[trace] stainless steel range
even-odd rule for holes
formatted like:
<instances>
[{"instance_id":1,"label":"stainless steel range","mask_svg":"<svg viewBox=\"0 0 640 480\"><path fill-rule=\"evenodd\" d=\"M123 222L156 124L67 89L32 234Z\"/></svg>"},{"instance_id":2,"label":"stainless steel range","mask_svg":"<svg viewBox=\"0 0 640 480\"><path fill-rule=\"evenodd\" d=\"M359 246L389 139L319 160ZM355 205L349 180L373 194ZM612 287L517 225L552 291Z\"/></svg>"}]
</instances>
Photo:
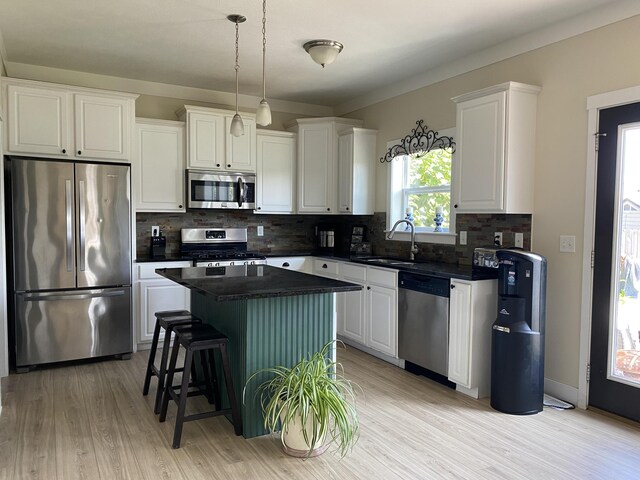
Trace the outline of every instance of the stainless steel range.
<instances>
[{"instance_id":1,"label":"stainless steel range","mask_svg":"<svg viewBox=\"0 0 640 480\"><path fill-rule=\"evenodd\" d=\"M195 267L219 267L239 265L253 265L266 264L266 256L247 251L247 228L225 228L205 227L203 228L190 228L181 230L181 255L186 258L193 259Z\"/></svg>"}]
</instances>

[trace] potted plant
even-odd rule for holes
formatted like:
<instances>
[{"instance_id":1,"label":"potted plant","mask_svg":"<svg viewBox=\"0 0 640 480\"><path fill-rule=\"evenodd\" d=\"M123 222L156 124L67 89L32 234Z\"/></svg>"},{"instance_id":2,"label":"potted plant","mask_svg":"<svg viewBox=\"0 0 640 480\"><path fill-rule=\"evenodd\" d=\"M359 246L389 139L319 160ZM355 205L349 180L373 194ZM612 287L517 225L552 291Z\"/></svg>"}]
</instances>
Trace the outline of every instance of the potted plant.
<instances>
[{"instance_id":1,"label":"potted plant","mask_svg":"<svg viewBox=\"0 0 640 480\"><path fill-rule=\"evenodd\" d=\"M343 457L357 441L359 434L359 422L355 402L355 393L356 385L344 377L342 365L332 360L329 353L334 341L324 345L320 351L302 359L292 367L278 366L257 371L247 380L247 384L259 377L266 375L272 377L258 385L256 392L263 408L265 428L271 432L281 429L281 439L284 451L289 455L301 457L317 456L324 452L331 443L335 443L338 450Z\"/></svg>"}]
</instances>

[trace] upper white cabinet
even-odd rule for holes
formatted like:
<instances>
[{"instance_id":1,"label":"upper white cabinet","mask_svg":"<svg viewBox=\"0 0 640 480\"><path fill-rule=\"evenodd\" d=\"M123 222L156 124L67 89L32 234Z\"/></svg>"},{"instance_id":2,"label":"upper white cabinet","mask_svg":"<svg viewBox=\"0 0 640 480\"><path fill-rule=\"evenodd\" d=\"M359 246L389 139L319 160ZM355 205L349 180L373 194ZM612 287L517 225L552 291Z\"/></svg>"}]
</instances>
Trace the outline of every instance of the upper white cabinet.
<instances>
[{"instance_id":1,"label":"upper white cabinet","mask_svg":"<svg viewBox=\"0 0 640 480\"><path fill-rule=\"evenodd\" d=\"M535 152L537 95L541 91L540 87L513 82L509 82L452 98L457 105L457 144L452 176L453 180L453 204L457 212L474 213L533 213L533 187Z\"/></svg>"},{"instance_id":2,"label":"upper white cabinet","mask_svg":"<svg viewBox=\"0 0 640 480\"><path fill-rule=\"evenodd\" d=\"M136 122L135 135L135 152L132 162L132 184L134 188L136 211L141 212L185 212L184 187L185 183L184 146L185 127L183 122L178 122L137 118Z\"/></svg>"},{"instance_id":3,"label":"upper white cabinet","mask_svg":"<svg viewBox=\"0 0 640 480\"><path fill-rule=\"evenodd\" d=\"M377 131L352 127L339 134L338 139L338 212L344 214L352 214L361 215L374 213L375 189L375 162Z\"/></svg>"},{"instance_id":4,"label":"upper white cabinet","mask_svg":"<svg viewBox=\"0 0 640 480\"><path fill-rule=\"evenodd\" d=\"M260 213L295 213L295 163L296 137L295 133L264 130L257 131L257 164L256 187L256 211Z\"/></svg>"},{"instance_id":5,"label":"upper white cabinet","mask_svg":"<svg viewBox=\"0 0 640 480\"><path fill-rule=\"evenodd\" d=\"M297 204L297 213L332 214L340 213L338 206L338 196L339 192L338 179L341 175L339 168L347 168L350 163L349 138L343 139L343 151L346 156L345 167L339 166L339 135L356 127L361 127L362 122L358 120L334 117L299 119L287 126L298 133L298 142L297 175L298 179ZM359 179L355 177L349 183L358 185ZM349 196L345 183L344 197ZM373 203L373 191L371 191L371 200ZM375 163L372 156L371 164ZM350 213L345 210L343 213Z\"/></svg>"},{"instance_id":6,"label":"upper white cabinet","mask_svg":"<svg viewBox=\"0 0 640 480\"><path fill-rule=\"evenodd\" d=\"M210 108L190 106L186 106L178 112L181 119L186 121L187 137L187 168L197 170L219 170L233 172L256 172L256 130L255 115L242 112L245 134L239 137L234 137L229 133L231 121L235 112Z\"/></svg>"},{"instance_id":7,"label":"upper white cabinet","mask_svg":"<svg viewBox=\"0 0 640 480\"><path fill-rule=\"evenodd\" d=\"M457 384L457 390L476 398L487 397L490 393L491 327L497 315L497 280L470 281L451 279L448 372L448 379Z\"/></svg>"},{"instance_id":8,"label":"upper white cabinet","mask_svg":"<svg viewBox=\"0 0 640 480\"><path fill-rule=\"evenodd\" d=\"M83 158L127 161L131 154L131 144L136 95L97 91L90 89L74 89L46 83L12 79L3 81L3 93L6 97L7 118L6 141L8 153L65 158Z\"/></svg>"}]
</instances>

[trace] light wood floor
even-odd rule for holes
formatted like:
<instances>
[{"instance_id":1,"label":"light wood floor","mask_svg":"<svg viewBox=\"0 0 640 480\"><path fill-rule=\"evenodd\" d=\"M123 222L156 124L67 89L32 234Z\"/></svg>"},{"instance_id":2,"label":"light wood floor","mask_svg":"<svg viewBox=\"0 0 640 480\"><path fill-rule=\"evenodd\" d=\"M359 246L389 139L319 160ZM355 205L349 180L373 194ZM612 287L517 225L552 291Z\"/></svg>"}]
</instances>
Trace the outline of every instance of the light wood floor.
<instances>
[{"instance_id":1,"label":"light wood floor","mask_svg":"<svg viewBox=\"0 0 640 480\"><path fill-rule=\"evenodd\" d=\"M497 413L490 408L487 401L476 401L350 348L338 354L348 375L365 390L359 404L362 433L358 444L346 459L330 453L314 459L301 460L285 456L280 450L279 439L269 436L248 440L234 436L232 426L225 418L215 418L185 424L181 449L170 448L176 407L171 405L167 422L160 425L152 411L153 394L143 398L141 390L147 352L136 353L130 361L109 361L42 370L6 378L2 383L3 408L0 420L0 479L189 479L510 479L640 479L640 425L623 421L596 412L547 410L534 416L518 417Z\"/></svg>"}]
</instances>

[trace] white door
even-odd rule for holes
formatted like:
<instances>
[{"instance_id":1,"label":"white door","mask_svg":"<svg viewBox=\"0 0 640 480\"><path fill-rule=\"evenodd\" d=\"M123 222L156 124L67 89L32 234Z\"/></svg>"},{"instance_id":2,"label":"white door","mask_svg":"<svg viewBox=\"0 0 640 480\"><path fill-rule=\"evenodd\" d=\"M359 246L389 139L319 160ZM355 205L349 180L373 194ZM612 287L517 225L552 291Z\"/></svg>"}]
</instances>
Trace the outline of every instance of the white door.
<instances>
[{"instance_id":1,"label":"white door","mask_svg":"<svg viewBox=\"0 0 640 480\"><path fill-rule=\"evenodd\" d=\"M176 122L170 125L149 123L137 121L136 126L136 152L132 167L133 182L135 193L136 210L140 212L185 212L184 189L185 185L184 140L185 129L184 124Z\"/></svg>"},{"instance_id":2,"label":"white door","mask_svg":"<svg viewBox=\"0 0 640 480\"><path fill-rule=\"evenodd\" d=\"M458 141L454 169L455 173L452 177L454 184L454 207L461 212L480 212L487 211L494 212L503 210L504 206L505 121L506 117L506 92L499 92L483 97L474 99L458 104L457 114Z\"/></svg>"},{"instance_id":3,"label":"white door","mask_svg":"<svg viewBox=\"0 0 640 480\"><path fill-rule=\"evenodd\" d=\"M189 289L166 280L139 281L140 295L140 325L139 342L151 342L156 321L155 312L166 310L190 310L190 293Z\"/></svg>"},{"instance_id":4,"label":"white door","mask_svg":"<svg viewBox=\"0 0 640 480\"><path fill-rule=\"evenodd\" d=\"M449 380L471 389L470 382L470 354L471 344L470 340L471 330L471 284L455 280L451 280L450 305L450 320L449 343L448 370L448 376Z\"/></svg>"},{"instance_id":5,"label":"white door","mask_svg":"<svg viewBox=\"0 0 640 480\"><path fill-rule=\"evenodd\" d=\"M335 161L333 124L328 123L313 125L300 125L298 136L298 213L334 213L335 169Z\"/></svg>"},{"instance_id":6,"label":"white door","mask_svg":"<svg viewBox=\"0 0 640 480\"><path fill-rule=\"evenodd\" d=\"M8 150L14 152L55 155L56 156L65 156L70 154L69 136L68 97L66 92L46 89L8 85Z\"/></svg>"},{"instance_id":7,"label":"white door","mask_svg":"<svg viewBox=\"0 0 640 480\"><path fill-rule=\"evenodd\" d=\"M394 289L372 285L367 286L367 309L369 316L370 323L367 327L366 335L367 339L366 345L374 349L395 357L397 356L397 291Z\"/></svg>"},{"instance_id":8,"label":"white door","mask_svg":"<svg viewBox=\"0 0 640 480\"><path fill-rule=\"evenodd\" d=\"M218 114L189 112L187 117L188 147L188 157L187 161L189 169L201 169L212 170L224 168L225 140L225 116Z\"/></svg>"},{"instance_id":9,"label":"white door","mask_svg":"<svg viewBox=\"0 0 640 480\"><path fill-rule=\"evenodd\" d=\"M354 170L353 166L354 152L354 133L340 135L338 138L338 211L341 213L353 213L353 176Z\"/></svg>"},{"instance_id":10,"label":"white door","mask_svg":"<svg viewBox=\"0 0 640 480\"><path fill-rule=\"evenodd\" d=\"M130 158L131 101L127 99L93 95L74 94L75 114L75 155L79 157L94 158L101 158L117 160L126 160Z\"/></svg>"},{"instance_id":11,"label":"white door","mask_svg":"<svg viewBox=\"0 0 640 480\"><path fill-rule=\"evenodd\" d=\"M256 210L262 213L293 213L294 209L295 163L295 152L296 140L294 135L282 136L274 136L266 134L257 134L257 173L256 177L257 189L257 203Z\"/></svg>"},{"instance_id":12,"label":"white door","mask_svg":"<svg viewBox=\"0 0 640 480\"><path fill-rule=\"evenodd\" d=\"M226 148L226 162L225 166L227 170L235 172L247 172L256 173L256 124L254 119L250 118L243 118L244 130L244 136L235 137L229 133L233 116L225 116Z\"/></svg>"}]
</instances>

